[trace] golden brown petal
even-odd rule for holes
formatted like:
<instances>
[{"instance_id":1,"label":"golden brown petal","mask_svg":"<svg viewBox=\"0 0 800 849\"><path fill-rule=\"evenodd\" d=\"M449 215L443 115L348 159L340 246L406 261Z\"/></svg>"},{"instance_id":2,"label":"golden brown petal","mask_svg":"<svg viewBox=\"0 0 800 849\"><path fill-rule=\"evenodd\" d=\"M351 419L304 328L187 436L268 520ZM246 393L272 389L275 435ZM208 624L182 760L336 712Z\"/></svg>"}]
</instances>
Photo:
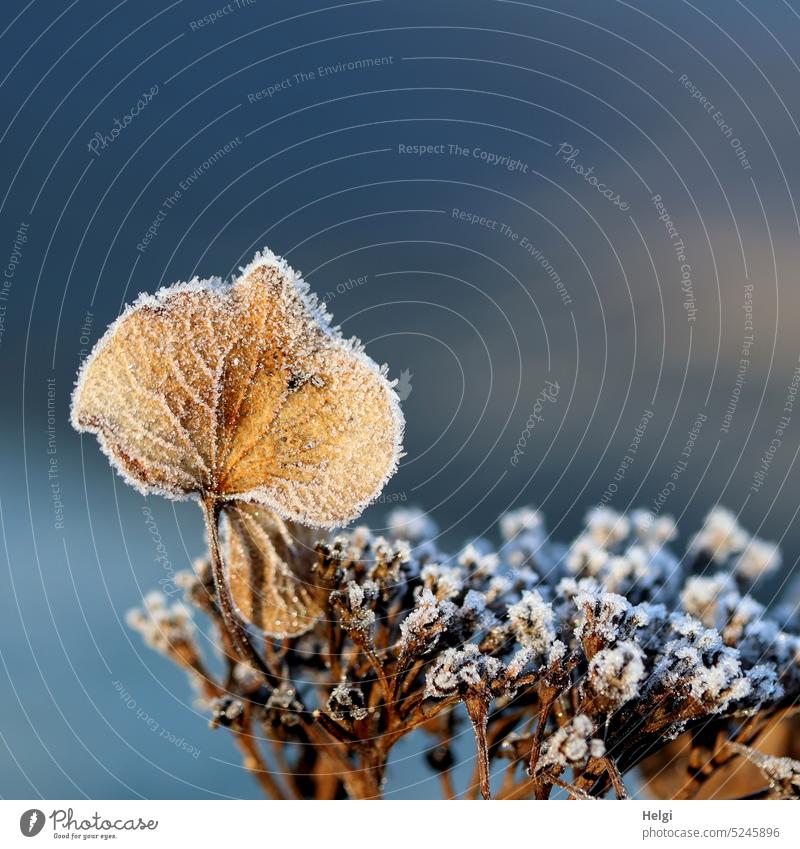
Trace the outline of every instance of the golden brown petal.
<instances>
[{"instance_id":1,"label":"golden brown petal","mask_svg":"<svg viewBox=\"0 0 800 849\"><path fill-rule=\"evenodd\" d=\"M194 281L160 290L155 296L141 296L108 330L82 368L73 397L72 422L77 429L97 433L101 445L125 478L144 492L154 491L171 497L255 501L270 507L286 518L328 528L352 520L377 495L399 461L403 422L396 395L382 370L362 352L356 341L343 341L301 279L281 260L267 253L259 257L231 284L212 281Z\"/></svg>"}]
</instances>

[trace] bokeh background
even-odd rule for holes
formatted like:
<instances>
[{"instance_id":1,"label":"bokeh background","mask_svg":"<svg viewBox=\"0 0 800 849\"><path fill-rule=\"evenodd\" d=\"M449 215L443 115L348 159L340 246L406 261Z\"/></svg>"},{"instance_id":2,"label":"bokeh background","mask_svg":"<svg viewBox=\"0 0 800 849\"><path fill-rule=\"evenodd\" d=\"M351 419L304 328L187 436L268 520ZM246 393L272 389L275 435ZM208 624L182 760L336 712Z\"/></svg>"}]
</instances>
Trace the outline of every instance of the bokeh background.
<instances>
[{"instance_id":1,"label":"bokeh background","mask_svg":"<svg viewBox=\"0 0 800 849\"><path fill-rule=\"evenodd\" d=\"M257 797L258 791L226 735L210 731L182 674L139 643L124 625L124 612L204 552L199 510L192 504L142 498L114 475L92 438L80 438L68 424L69 395L80 360L135 293L195 276L231 275L265 244L300 268L343 327L401 379L408 457L366 519L379 528L394 503L418 504L436 517L446 550L492 530L504 509L538 503L555 537L570 539L588 508L602 501L622 511L634 505L676 515L686 535L718 501L733 509L748 528L783 545L784 571L761 595L767 602L789 586L800 549L797 508L800 405L788 404L798 367L800 121L800 7L795 0L700 1L365 0L320 2L112 0L104 3L6 0L0 32L0 332L2 419L0 493L0 795L7 797ZM397 748L386 792L389 797L438 797L439 785L408 744ZM525 425L547 380L560 387L532 429ZM574 168L590 169L618 200L610 200ZM647 423L631 463L618 470L644 417Z\"/></svg>"}]
</instances>

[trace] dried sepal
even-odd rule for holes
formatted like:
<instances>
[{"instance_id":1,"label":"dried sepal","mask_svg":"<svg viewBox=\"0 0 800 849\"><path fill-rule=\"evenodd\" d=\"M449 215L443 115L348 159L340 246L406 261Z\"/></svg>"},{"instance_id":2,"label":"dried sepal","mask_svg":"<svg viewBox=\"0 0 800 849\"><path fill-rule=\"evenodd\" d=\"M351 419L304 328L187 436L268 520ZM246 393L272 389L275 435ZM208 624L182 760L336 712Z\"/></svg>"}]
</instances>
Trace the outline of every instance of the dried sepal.
<instances>
[{"instance_id":1,"label":"dried sepal","mask_svg":"<svg viewBox=\"0 0 800 849\"><path fill-rule=\"evenodd\" d=\"M71 421L76 429L97 434L102 447L124 478L143 492L156 492L178 500L192 495L203 501L247 500L268 506L285 518L320 527L331 527L352 520L374 499L400 460L403 420L398 401L385 372L364 354L357 340L344 341L301 278L283 261L268 252L258 256L230 285L215 279L178 284L138 298L107 331L82 366L73 396Z\"/></svg>"},{"instance_id":2,"label":"dried sepal","mask_svg":"<svg viewBox=\"0 0 800 849\"><path fill-rule=\"evenodd\" d=\"M286 522L271 510L258 504L232 502L225 505L222 514L224 520L223 555L228 571L228 580L232 599L240 615L268 635L282 638L301 634L309 630L324 613L324 599L312 580L312 567L318 557L314 547L320 533L291 522Z\"/></svg>"}]
</instances>

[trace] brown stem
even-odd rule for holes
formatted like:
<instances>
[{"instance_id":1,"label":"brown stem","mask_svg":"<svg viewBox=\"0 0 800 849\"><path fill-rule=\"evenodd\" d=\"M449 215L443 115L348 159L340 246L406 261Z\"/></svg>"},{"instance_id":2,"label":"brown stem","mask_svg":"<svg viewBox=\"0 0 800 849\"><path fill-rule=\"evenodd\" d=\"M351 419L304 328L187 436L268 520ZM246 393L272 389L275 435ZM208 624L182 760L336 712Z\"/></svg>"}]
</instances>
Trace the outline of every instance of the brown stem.
<instances>
[{"instance_id":1,"label":"brown stem","mask_svg":"<svg viewBox=\"0 0 800 849\"><path fill-rule=\"evenodd\" d=\"M628 799L630 798L625 787L623 779L612 756L605 756L604 761L605 765L618 799Z\"/></svg>"},{"instance_id":2,"label":"brown stem","mask_svg":"<svg viewBox=\"0 0 800 849\"><path fill-rule=\"evenodd\" d=\"M537 725L534 733L529 764L529 774L533 777L535 777L546 725L553 702L543 702L540 708Z\"/></svg>"},{"instance_id":3,"label":"brown stem","mask_svg":"<svg viewBox=\"0 0 800 849\"><path fill-rule=\"evenodd\" d=\"M486 697L482 694L477 694L466 697L465 702L466 708L474 729L477 751L477 763L480 781L480 790L484 799L489 799L491 795L490 786L490 768L487 737L487 722L488 706Z\"/></svg>"},{"instance_id":4,"label":"brown stem","mask_svg":"<svg viewBox=\"0 0 800 849\"><path fill-rule=\"evenodd\" d=\"M243 754L243 761L246 768L255 777L265 794L276 800L286 799L286 795L270 772L259 748L256 740L249 731L236 731L235 739Z\"/></svg>"}]
</instances>

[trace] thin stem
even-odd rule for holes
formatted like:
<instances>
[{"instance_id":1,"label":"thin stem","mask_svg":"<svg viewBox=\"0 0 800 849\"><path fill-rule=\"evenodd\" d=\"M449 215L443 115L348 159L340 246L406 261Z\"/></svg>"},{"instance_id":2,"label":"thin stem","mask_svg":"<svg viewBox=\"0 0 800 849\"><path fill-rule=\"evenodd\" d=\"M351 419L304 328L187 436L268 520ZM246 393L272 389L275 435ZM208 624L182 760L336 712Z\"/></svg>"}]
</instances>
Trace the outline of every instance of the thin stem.
<instances>
[{"instance_id":1,"label":"thin stem","mask_svg":"<svg viewBox=\"0 0 800 849\"><path fill-rule=\"evenodd\" d=\"M263 757L256 740L248 730L235 733L235 738L243 754L244 765L259 783L263 791L275 800L283 800L287 798L285 793L271 774Z\"/></svg>"},{"instance_id":2,"label":"thin stem","mask_svg":"<svg viewBox=\"0 0 800 849\"><path fill-rule=\"evenodd\" d=\"M630 798L625 787L623 779L615 762L611 756L607 756L603 759L606 766L607 771L610 778L618 799L628 799Z\"/></svg>"},{"instance_id":3,"label":"thin stem","mask_svg":"<svg viewBox=\"0 0 800 849\"><path fill-rule=\"evenodd\" d=\"M488 707L486 699L483 695L476 695L465 698L465 705L475 733L477 753L477 763L480 781L480 790L484 799L489 799L491 795L490 784L490 768L487 737L487 721Z\"/></svg>"}]
</instances>

